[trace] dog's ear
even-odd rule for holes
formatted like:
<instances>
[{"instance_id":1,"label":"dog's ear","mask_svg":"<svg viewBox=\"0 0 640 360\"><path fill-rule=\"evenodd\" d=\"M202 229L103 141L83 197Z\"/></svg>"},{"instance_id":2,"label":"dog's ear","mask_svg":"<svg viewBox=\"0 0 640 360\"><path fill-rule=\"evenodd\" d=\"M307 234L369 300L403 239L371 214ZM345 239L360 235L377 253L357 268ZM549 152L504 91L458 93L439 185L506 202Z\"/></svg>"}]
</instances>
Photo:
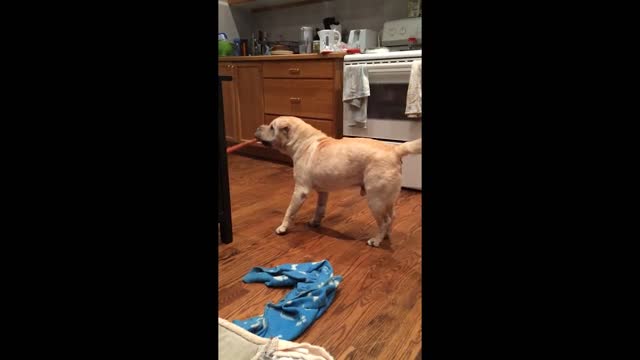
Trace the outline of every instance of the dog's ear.
<instances>
[{"instance_id":1,"label":"dog's ear","mask_svg":"<svg viewBox=\"0 0 640 360\"><path fill-rule=\"evenodd\" d=\"M290 136L289 135L290 128L290 124L286 117L280 117L274 120L275 124L275 126L280 134L284 135L286 137Z\"/></svg>"}]
</instances>

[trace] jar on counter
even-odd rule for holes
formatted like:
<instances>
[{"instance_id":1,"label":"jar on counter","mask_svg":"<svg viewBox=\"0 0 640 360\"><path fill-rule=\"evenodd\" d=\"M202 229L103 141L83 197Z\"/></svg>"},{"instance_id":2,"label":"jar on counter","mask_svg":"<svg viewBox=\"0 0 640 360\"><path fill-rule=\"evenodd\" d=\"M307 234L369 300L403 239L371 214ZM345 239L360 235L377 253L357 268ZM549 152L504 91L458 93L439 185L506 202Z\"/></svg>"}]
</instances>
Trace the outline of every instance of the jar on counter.
<instances>
[{"instance_id":1,"label":"jar on counter","mask_svg":"<svg viewBox=\"0 0 640 360\"><path fill-rule=\"evenodd\" d=\"M418 47L416 46L417 42L417 40L415 37L411 37L409 38L408 39L408 50L418 50Z\"/></svg>"},{"instance_id":2,"label":"jar on counter","mask_svg":"<svg viewBox=\"0 0 640 360\"><path fill-rule=\"evenodd\" d=\"M312 45L313 53L320 53L320 41L318 40L314 40Z\"/></svg>"}]
</instances>

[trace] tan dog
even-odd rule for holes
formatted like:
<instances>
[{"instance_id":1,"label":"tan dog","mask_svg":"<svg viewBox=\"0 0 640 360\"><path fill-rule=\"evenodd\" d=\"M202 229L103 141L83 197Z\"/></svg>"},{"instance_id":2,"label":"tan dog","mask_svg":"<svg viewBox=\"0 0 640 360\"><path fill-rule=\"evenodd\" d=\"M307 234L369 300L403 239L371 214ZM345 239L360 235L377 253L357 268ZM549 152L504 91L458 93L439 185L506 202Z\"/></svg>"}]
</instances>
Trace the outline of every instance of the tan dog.
<instances>
[{"instance_id":1,"label":"tan dog","mask_svg":"<svg viewBox=\"0 0 640 360\"><path fill-rule=\"evenodd\" d=\"M308 223L312 226L319 226L324 215L328 198L328 192L354 186L360 186L362 196L366 195L369 206L377 222L379 230L375 237L368 240L368 244L377 247L385 236L389 238L394 212L393 207L401 188L401 158L406 155L421 153L421 139L416 140L396 146L386 144L372 139L356 138L344 138L339 140L332 138L296 117L281 116L275 119L268 125L262 125L256 130L255 137L266 146L270 146L292 157L294 165L294 174L295 186L292 198L282 223L276 230L276 234L284 234L292 222L295 215L312 189L318 192L318 200L314 218Z\"/></svg>"}]
</instances>

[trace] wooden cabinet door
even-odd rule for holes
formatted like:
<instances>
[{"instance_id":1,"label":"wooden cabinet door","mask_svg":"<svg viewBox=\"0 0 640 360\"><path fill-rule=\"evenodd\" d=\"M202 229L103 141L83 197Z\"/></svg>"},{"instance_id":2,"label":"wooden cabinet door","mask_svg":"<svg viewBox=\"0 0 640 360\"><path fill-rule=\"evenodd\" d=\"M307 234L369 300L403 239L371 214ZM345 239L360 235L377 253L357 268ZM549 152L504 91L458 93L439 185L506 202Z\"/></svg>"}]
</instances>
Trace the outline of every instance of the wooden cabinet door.
<instances>
[{"instance_id":1,"label":"wooden cabinet door","mask_svg":"<svg viewBox=\"0 0 640 360\"><path fill-rule=\"evenodd\" d=\"M236 85L237 81L236 76L236 69L234 65L230 63L219 63L218 74L222 76L232 76L232 81L222 81L222 89L224 114L225 136L227 141L235 142L239 142L237 111L237 100Z\"/></svg>"},{"instance_id":2,"label":"wooden cabinet door","mask_svg":"<svg viewBox=\"0 0 640 360\"><path fill-rule=\"evenodd\" d=\"M237 96L237 108L239 132L240 141L250 140L255 138L254 134L257 128L263 124L264 118L263 91L262 64L250 63L241 63L236 65L236 74L234 80L236 86Z\"/></svg>"}]
</instances>

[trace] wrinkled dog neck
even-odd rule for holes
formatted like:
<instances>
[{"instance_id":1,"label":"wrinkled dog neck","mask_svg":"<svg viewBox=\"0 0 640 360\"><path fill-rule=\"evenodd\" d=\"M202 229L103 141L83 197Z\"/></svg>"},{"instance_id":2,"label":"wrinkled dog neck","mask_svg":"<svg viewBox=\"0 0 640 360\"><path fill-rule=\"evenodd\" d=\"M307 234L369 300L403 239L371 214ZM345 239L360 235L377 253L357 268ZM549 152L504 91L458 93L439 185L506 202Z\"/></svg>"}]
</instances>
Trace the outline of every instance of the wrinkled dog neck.
<instances>
[{"instance_id":1,"label":"wrinkled dog neck","mask_svg":"<svg viewBox=\"0 0 640 360\"><path fill-rule=\"evenodd\" d=\"M307 152L306 150L315 142L320 139L327 137L324 133L310 126L308 128L296 129L300 132L293 139L289 140L285 146L288 155L295 161Z\"/></svg>"}]
</instances>

